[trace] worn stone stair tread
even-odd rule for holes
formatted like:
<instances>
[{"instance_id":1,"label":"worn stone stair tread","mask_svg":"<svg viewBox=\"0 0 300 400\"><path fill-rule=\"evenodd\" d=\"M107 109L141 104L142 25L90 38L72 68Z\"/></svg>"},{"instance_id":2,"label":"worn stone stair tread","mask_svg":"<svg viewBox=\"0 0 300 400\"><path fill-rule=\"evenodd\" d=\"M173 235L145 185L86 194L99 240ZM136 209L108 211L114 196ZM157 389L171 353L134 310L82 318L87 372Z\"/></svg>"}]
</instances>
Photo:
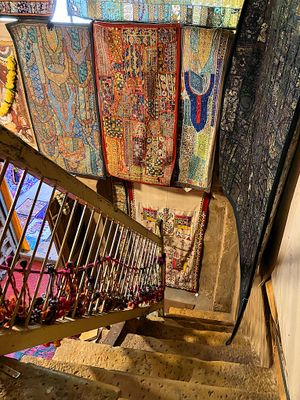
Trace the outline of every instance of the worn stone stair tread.
<instances>
[{"instance_id":1,"label":"worn stone stair tread","mask_svg":"<svg viewBox=\"0 0 300 400\"><path fill-rule=\"evenodd\" d=\"M146 319L143 323L138 326L134 331L131 331L131 333L135 333L146 336L151 336L157 338L169 339L176 340L183 340L189 343L199 343L208 345L213 346L217 346L224 345L229 338L230 334L226 332L200 330L173 325L168 324L164 323L164 322ZM249 342L245 337L241 335L237 335L232 346L241 345L246 346L246 345L250 346Z\"/></svg>"},{"instance_id":2,"label":"worn stone stair tread","mask_svg":"<svg viewBox=\"0 0 300 400\"><path fill-rule=\"evenodd\" d=\"M233 326L234 322L232 314L213 311L206 311L194 309L180 308L174 307L170 307L168 313L165 314L171 318L175 317L186 318L195 320L199 320L203 322L208 322L211 324L215 323L218 324L222 324L226 325Z\"/></svg>"},{"instance_id":3,"label":"worn stone stair tread","mask_svg":"<svg viewBox=\"0 0 300 400\"><path fill-rule=\"evenodd\" d=\"M127 398L138 400L142 399L145 400L181 400L185 399L190 400L273 400L278 400L276 393L261 393L246 391L245 390L205 385L189 382L177 381L166 379L148 377L117 371L106 370L101 368L51 360L45 360L27 356L23 358L25 362L31 362L58 371L70 373L94 381L99 381L115 385L120 389L121 395Z\"/></svg>"},{"instance_id":4,"label":"worn stone stair tread","mask_svg":"<svg viewBox=\"0 0 300 400\"><path fill-rule=\"evenodd\" d=\"M162 378L185 381L191 381L212 386L216 385L230 387L243 388L246 390L253 390L253 388L259 392L273 392L275 385L275 379L271 370L265 369L259 367L219 361L203 361L195 358L172 354L168 354L116 347L69 339L64 339L61 346L57 349L53 360L60 361L65 361L108 369L115 370L157 378Z\"/></svg>"},{"instance_id":5,"label":"worn stone stair tread","mask_svg":"<svg viewBox=\"0 0 300 400\"><path fill-rule=\"evenodd\" d=\"M5 364L21 373L19 378L15 379L1 372L0 375L0 399L19 400L87 400L117 400L120 395L120 390L116 387L106 384L98 382L91 382L86 379L61 372L53 371L40 366L26 365L18 361L11 359L5 359Z\"/></svg>"},{"instance_id":6,"label":"worn stone stair tread","mask_svg":"<svg viewBox=\"0 0 300 400\"><path fill-rule=\"evenodd\" d=\"M224 345L218 346L211 346L203 344L194 343L190 343L180 340L159 339L152 337L128 333L120 346L126 348L137 349L141 350L180 355L185 356L198 358L205 361L224 361L233 362L251 365L259 365L259 360L255 353L252 351L250 346L228 346Z\"/></svg>"},{"instance_id":7,"label":"worn stone stair tread","mask_svg":"<svg viewBox=\"0 0 300 400\"><path fill-rule=\"evenodd\" d=\"M195 320L175 318L165 317L159 317L152 315L148 315L147 318L151 321L158 321L163 323L167 325L171 325L173 326L189 328L199 330L215 331L231 333L232 329L232 326L220 324L214 324L216 323L211 324L208 322L203 322Z\"/></svg>"}]
</instances>

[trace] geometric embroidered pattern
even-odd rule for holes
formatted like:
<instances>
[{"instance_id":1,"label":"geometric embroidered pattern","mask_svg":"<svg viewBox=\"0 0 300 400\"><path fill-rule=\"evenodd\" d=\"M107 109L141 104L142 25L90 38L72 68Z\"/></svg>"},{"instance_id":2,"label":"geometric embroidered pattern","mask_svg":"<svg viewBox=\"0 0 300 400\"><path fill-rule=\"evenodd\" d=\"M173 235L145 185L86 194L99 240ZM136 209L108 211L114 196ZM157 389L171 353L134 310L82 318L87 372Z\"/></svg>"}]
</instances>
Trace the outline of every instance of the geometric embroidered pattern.
<instances>
[{"instance_id":1,"label":"geometric embroidered pattern","mask_svg":"<svg viewBox=\"0 0 300 400\"><path fill-rule=\"evenodd\" d=\"M230 40L230 33L225 31L191 27L183 27L182 32L182 67L181 80L182 84L181 97L181 108L183 115L178 162L179 172L177 185L181 186L209 190L211 183L218 116L220 104L224 71L226 64Z\"/></svg>"},{"instance_id":2,"label":"geometric embroidered pattern","mask_svg":"<svg viewBox=\"0 0 300 400\"><path fill-rule=\"evenodd\" d=\"M90 31L88 26L72 25L57 25L50 29L45 22L32 22L28 21L9 25L9 29L14 40L27 97L30 114L38 144L40 152L51 159L69 172L75 174L103 177L104 171L100 138L100 131L96 101L95 81L94 81Z\"/></svg>"},{"instance_id":3,"label":"geometric embroidered pattern","mask_svg":"<svg viewBox=\"0 0 300 400\"><path fill-rule=\"evenodd\" d=\"M105 161L108 172L113 176L132 181L169 186L175 161L178 96L179 64L180 60L180 27L176 25L150 25L97 23L93 25L97 83L100 112L102 119L102 133Z\"/></svg>"},{"instance_id":4,"label":"geometric embroidered pattern","mask_svg":"<svg viewBox=\"0 0 300 400\"><path fill-rule=\"evenodd\" d=\"M54 12L55 8L55 4L56 0L32 0L28 1L8 0L0 0L0 15L9 15L32 16L52 16Z\"/></svg>"},{"instance_id":5,"label":"geometric embroidered pattern","mask_svg":"<svg viewBox=\"0 0 300 400\"><path fill-rule=\"evenodd\" d=\"M244 0L202 0L196 2L183 0L145 0L141 1L129 0L111 0L107 1L99 0L67 0L69 15L105 21L120 21L152 23L183 23L191 25L199 25L204 27L225 28L236 28Z\"/></svg>"}]
</instances>

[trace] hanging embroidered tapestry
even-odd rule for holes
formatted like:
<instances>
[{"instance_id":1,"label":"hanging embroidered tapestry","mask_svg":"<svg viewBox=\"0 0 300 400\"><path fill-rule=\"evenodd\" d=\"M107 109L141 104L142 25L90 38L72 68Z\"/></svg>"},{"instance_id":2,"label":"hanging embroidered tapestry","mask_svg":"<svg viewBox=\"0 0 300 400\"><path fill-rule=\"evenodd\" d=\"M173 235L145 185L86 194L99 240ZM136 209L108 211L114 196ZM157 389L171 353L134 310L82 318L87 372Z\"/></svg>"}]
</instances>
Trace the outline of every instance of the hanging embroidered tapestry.
<instances>
[{"instance_id":1,"label":"hanging embroidered tapestry","mask_svg":"<svg viewBox=\"0 0 300 400\"><path fill-rule=\"evenodd\" d=\"M209 195L205 193L191 190L187 192L182 189L170 188L160 188L147 185L133 184L129 191L129 196L131 207L131 216L151 231L160 236L159 225L159 221L163 220L163 230L164 250L166 254L166 284L167 286L192 292L197 292L199 288L199 283L204 235L206 227L209 199Z\"/></svg>"},{"instance_id":2,"label":"hanging embroidered tapestry","mask_svg":"<svg viewBox=\"0 0 300 400\"><path fill-rule=\"evenodd\" d=\"M53 16L55 8L56 0L31 0L27 1L13 0L0 0L0 15L21 16Z\"/></svg>"},{"instance_id":3,"label":"hanging embroidered tapestry","mask_svg":"<svg viewBox=\"0 0 300 400\"><path fill-rule=\"evenodd\" d=\"M97 82L100 111L102 119L102 133L105 161L108 172L113 176L127 180L169 186L175 161L176 145L178 89L180 54L180 27L176 25L151 25L94 23L94 40Z\"/></svg>"},{"instance_id":4,"label":"hanging embroidered tapestry","mask_svg":"<svg viewBox=\"0 0 300 400\"><path fill-rule=\"evenodd\" d=\"M183 0L146 0L142 1L126 0L111 0L107 1L99 0L67 0L69 16L70 15L86 18L108 21L122 21L160 23L168 23L168 22L198 25L208 27L236 28L244 0L204 0L196 2Z\"/></svg>"},{"instance_id":5,"label":"hanging embroidered tapestry","mask_svg":"<svg viewBox=\"0 0 300 400\"><path fill-rule=\"evenodd\" d=\"M179 186L196 188L206 190L210 190L213 166L216 135L222 90L223 77L230 47L231 37L230 32L192 27L185 27L182 31L182 55L181 78L181 109L183 114L178 163L178 175L177 182Z\"/></svg>"},{"instance_id":6,"label":"hanging embroidered tapestry","mask_svg":"<svg viewBox=\"0 0 300 400\"><path fill-rule=\"evenodd\" d=\"M238 329L249 297L255 272L260 262L263 249L269 232L292 155L299 136L299 130L295 129L300 109L299 99L300 93L299 77L300 73L299 53L300 47L299 35L298 0L278 0L275 7L270 7L268 0L249 0L245 5L245 10L237 36L237 41L233 56L232 65L226 85L220 136L220 177L223 189L233 205L237 221L239 236L241 278L240 293L240 302L237 320L230 343Z\"/></svg>"},{"instance_id":7,"label":"hanging embroidered tapestry","mask_svg":"<svg viewBox=\"0 0 300 400\"><path fill-rule=\"evenodd\" d=\"M28 100L28 104L35 133L40 151L69 172L75 174L103 177L104 173L100 140L100 130L97 109L91 44L89 27L76 25L61 25L55 26L49 30L46 23L38 22L21 22L17 24L10 24L9 29L14 40Z\"/></svg>"},{"instance_id":8,"label":"hanging embroidered tapestry","mask_svg":"<svg viewBox=\"0 0 300 400\"><path fill-rule=\"evenodd\" d=\"M0 124L8 129L17 135L33 147L37 148L36 142L32 128L30 124L30 120L27 109L25 96L20 74L18 73L16 92L16 96L12 107L9 113L4 116L0 116ZM4 24L0 24L0 104L3 101L6 91L5 85L7 80L7 64L8 58L14 54L13 44L7 31Z\"/></svg>"}]
</instances>

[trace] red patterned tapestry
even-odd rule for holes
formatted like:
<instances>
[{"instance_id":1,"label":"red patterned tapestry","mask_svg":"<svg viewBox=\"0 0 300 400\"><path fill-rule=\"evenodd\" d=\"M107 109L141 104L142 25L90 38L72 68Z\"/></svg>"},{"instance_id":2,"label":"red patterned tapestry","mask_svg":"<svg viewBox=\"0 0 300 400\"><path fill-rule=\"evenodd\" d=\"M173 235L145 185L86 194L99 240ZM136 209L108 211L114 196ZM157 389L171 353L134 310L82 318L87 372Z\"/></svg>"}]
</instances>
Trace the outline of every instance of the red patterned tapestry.
<instances>
[{"instance_id":1,"label":"red patterned tapestry","mask_svg":"<svg viewBox=\"0 0 300 400\"><path fill-rule=\"evenodd\" d=\"M180 54L180 27L176 25L150 25L97 23L93 27L97 83L100 111L102 122L102 133L105 161L108 172L113 176L132 181L168 186L170 182L175 160Z\"/></svg>"},{"instance_id":2,"label":"red patterned tapestry","mask_svg":"<svg viewBox=\"0 0 300 400\"><path fill-rule=\"evenodd\" d=\"M209 201L209 195L199 191L191 190L187 192L183 189L169 188L161 188L148 185L134 184L129 189L129 195L131 212L131 216L140 223L154 233L160 236L159 222L162 221L163 231L164 250L166 254L166 286L193 292L198 292L204 239L204 235L206 227Z\"/></svg>"}]
</instances>

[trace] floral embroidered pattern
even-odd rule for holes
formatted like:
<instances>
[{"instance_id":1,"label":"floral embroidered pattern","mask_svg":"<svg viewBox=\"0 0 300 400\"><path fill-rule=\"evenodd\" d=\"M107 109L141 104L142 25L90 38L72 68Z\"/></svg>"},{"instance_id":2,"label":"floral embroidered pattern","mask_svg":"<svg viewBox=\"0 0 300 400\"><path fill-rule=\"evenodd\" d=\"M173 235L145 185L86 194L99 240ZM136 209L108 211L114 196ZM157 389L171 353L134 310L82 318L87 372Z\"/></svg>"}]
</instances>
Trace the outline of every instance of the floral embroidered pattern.
<instances>
[{"instance_id":1,"label":"floral embroidered pattern","mask_svg":"<svg viewBox=\"0 0 300 400\"><path fill-rule=\"evenodd\" d=\"M204 235L205 231L209 200L209 195L199 192L187 193L181 189L161 189L146 185L134 185L129 191L129 195L131 203L131 216L148 229L160 236L159 225L162 220L164 247L166 255L166 284L167 286L194 292L198 291ZM168 200L171 196L172 202L178 204L178 208L169 207ZM185 207L186 198L189 198L189 205ZM161 202L161 206L157 203ZM157 194L153 196L156 191Z\"/></svg>"},{"instance_id":2,"label":"floral embroidered pattern","mask_svg":"<svg viewBox=\"0 0 300 400\"><path fill-rule=\"evenodd\" d=\"M180 35L180 26L168 25L153 25L121 24L115 25L103 23L94 23L94 33L96 68L100 112L103 121L102 132L105 159L108 172L113 176L128 180L168 186L170 182L175 160L177 112Z\"/></svg>"}]
</instances>

